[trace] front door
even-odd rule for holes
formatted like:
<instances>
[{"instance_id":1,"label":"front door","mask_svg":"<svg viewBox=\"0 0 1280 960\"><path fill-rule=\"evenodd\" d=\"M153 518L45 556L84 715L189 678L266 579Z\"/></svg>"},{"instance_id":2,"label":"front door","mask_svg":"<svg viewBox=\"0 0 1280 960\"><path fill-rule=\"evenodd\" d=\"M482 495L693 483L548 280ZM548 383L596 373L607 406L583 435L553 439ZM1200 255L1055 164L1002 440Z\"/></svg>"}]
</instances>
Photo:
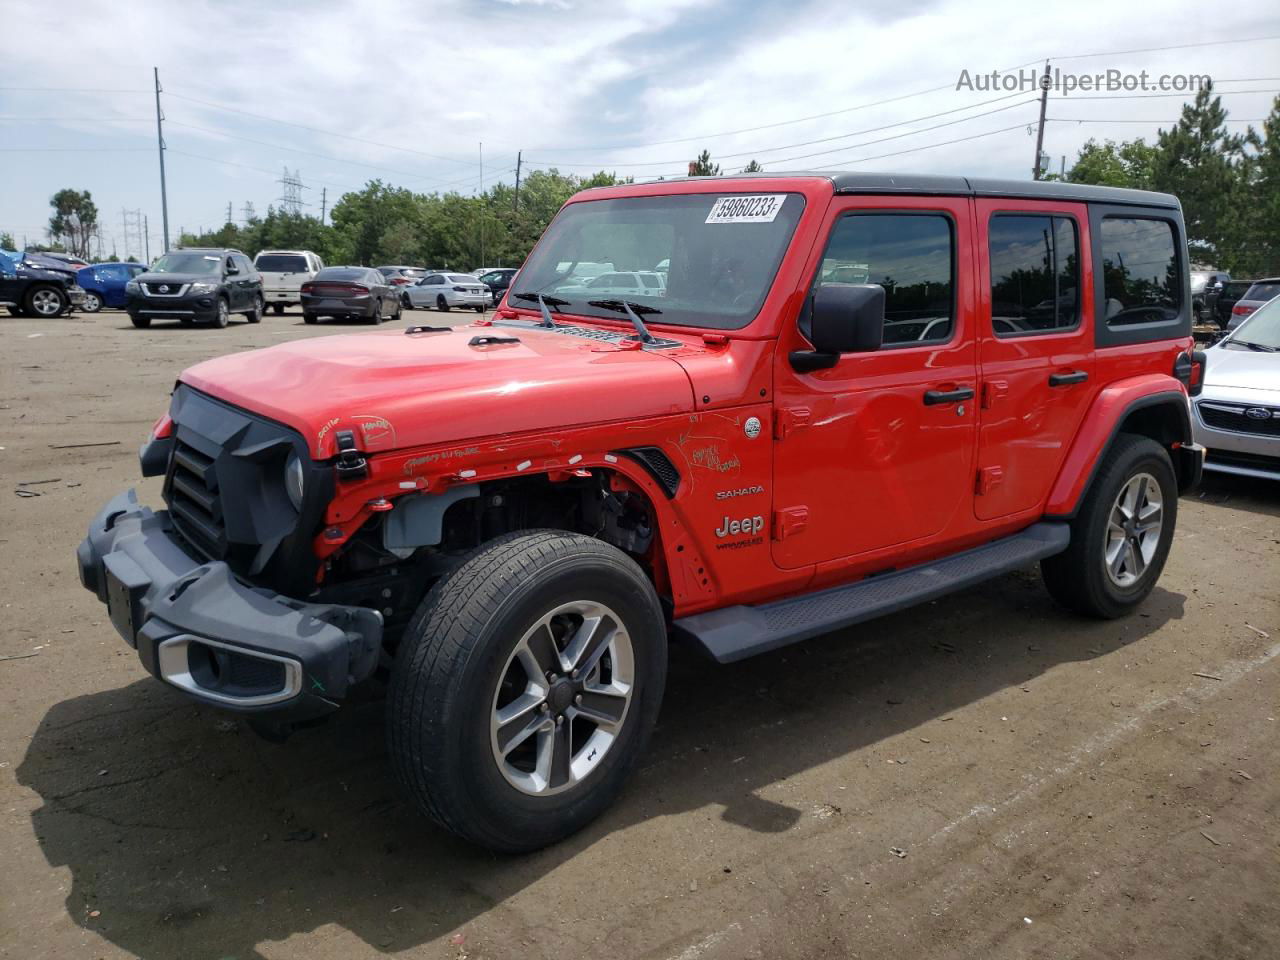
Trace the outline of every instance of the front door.
<instances>
[{"instance_id":1,"label":"front door","mask_svg":"<svg viewBox=\"0 0 1280 960\"><path fill-rule=\"evenodd\" d=\"M1093 297L1078 294L1092 289L1092 269L1086 241L1087 210L1082 204L979 199L976 203L980 257L979 362L981 371L979 454L974 511L979 520L993 520L1040 509L1093 395Z\"/></svg>"},{"instance_id":2,"label":"front door","mask_svg":"<svg viewBox=\"0 0 1280 960\"><path fill-rule=\"evenodd\" d=\"M976 420L976 361L971 201L965 198L837 198L827 221L825 248L814 264L812 287L829 283L880 284L886 291L884 345L876 352L843 355L832 368L798 372L789 361L790 350L807 348L805 311L794 329L782 332L775 373L774 561L786 569L843 558L938 536L957 516L967 516L972 495Z\"/></svg>"}]
</instances>

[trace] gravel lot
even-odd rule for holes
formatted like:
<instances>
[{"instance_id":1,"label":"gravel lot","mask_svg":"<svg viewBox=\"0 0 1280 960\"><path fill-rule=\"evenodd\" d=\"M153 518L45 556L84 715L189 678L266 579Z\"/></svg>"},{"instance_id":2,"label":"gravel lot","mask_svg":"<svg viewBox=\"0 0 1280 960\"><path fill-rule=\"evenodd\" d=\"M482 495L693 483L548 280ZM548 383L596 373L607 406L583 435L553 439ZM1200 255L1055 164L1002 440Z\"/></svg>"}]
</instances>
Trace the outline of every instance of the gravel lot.
<instances>
[{"instance_id":1,"label":"gravel lot","mask_svg":"<svg viewBox=\"0 0 1280 960\"><path fill-rule=\"evenodd\" d=\"M297 313L218 331L165 325L139 332L117 311L50 321L0 320L6 349L0 382L0 581L5 614L0 629L0 850L0 957L360 958L396 954L430 958L575 958L1068 957L1275 958L1280 924L1280 484L1214 479L1180 504L1179 533L1163 580L1138 617L1108 624L1075 619L1050 603L1034 569L873 624L729 667L711 666L677 649L658 734L620 803L584 834L535 856L502 860L438 833L399 800L387 771L378 703L356 707L280 746L152 681L77 580L73 552L90 517L109 496L131 485L158 505L159 481L138 482L136 451L181 368L208 356L353 328L303 325ZM440 322L440 314L406 312L404 322Z\"/></svg>"}]
</instances>

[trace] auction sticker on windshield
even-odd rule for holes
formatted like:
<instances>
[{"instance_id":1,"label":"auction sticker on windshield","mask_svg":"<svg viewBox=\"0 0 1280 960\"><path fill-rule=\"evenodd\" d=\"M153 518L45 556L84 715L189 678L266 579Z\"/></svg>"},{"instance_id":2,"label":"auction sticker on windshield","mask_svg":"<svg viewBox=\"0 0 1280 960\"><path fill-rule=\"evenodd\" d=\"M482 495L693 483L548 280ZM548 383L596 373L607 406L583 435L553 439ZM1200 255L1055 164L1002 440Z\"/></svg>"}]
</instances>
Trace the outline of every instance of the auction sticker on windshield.
<instances>
[{"instance_id":1,"label":"auction sticker on windshield","mask_svg":"<svg viewBox=\"0 0 1280 960\"><path fill-rule=\"evenodd\" d=\"M738 195L721 197L716 199L704 223L711 224L757 222L764 223L772 222L782 207L786 194L781 195Z\"/></svg>"}]
</instances>

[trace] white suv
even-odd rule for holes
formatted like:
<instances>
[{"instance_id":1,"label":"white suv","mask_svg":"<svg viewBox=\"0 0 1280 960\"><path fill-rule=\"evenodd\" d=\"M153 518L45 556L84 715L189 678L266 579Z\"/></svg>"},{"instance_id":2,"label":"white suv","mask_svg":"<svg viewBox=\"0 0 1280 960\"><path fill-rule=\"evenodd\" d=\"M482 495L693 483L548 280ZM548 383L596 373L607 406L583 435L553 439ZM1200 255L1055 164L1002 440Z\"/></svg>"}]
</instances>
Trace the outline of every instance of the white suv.
<instances>
[{"instance_id":1,"label":"white suv","mask_svg":"<svg viewBox=\"0 0 1280 960\"><path fill-rule=\"evenodd\" d=\"M285 307L300 304L300 289L302 284L313 279L318 271L324 268L325 264L318 255L310 251L294 251L264 250L255 256L254 265L262 278L264 302L278 315L284 312Z\"/></svg>"}]
</instances>

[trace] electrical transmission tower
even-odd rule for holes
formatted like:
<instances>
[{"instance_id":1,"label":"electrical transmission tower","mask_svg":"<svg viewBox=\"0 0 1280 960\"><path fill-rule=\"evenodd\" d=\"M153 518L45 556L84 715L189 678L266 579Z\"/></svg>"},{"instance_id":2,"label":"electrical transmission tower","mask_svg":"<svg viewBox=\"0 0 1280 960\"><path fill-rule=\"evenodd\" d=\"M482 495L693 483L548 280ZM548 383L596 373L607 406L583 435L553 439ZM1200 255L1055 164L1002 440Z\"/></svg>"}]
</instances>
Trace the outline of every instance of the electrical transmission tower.
<instances>
[{"instance_id":1,"label":"electrical transmission tower","mask_svg":"<svg viewBox=\"0 0 1280 960\"><path fill-rule=\"evenodd\" d=\"M144 230L144 217L141 210L133 210L121 209L124 252L125 259L137 261L144 255L144 251L147 241Z\"/></svg>"},{"instance_id":2,"label":"electrical transmission tower","mask_svg":"<svg viewBox=\"0 0 1280 960\"><path fill-rule=\"evenodd\" d=\"M246 200L242 207L242 217L246 226L255 218L256 214L253 201Z\"/></svg>"},{"instance_id":3,"label":"electrical transmission tower","mask_svg":"<svg viewBox=\"0 0 1280 960\"><path fill-rule=\"evenodd\" d=\"M277 182L282 184L283 194L279 201L283 212L296 216L301 215L304 202L302 198L302 190L307 189L300 178L300 171L296 169L291 173L286 165L282 177Z\"/></svg>"}]
</instances>

